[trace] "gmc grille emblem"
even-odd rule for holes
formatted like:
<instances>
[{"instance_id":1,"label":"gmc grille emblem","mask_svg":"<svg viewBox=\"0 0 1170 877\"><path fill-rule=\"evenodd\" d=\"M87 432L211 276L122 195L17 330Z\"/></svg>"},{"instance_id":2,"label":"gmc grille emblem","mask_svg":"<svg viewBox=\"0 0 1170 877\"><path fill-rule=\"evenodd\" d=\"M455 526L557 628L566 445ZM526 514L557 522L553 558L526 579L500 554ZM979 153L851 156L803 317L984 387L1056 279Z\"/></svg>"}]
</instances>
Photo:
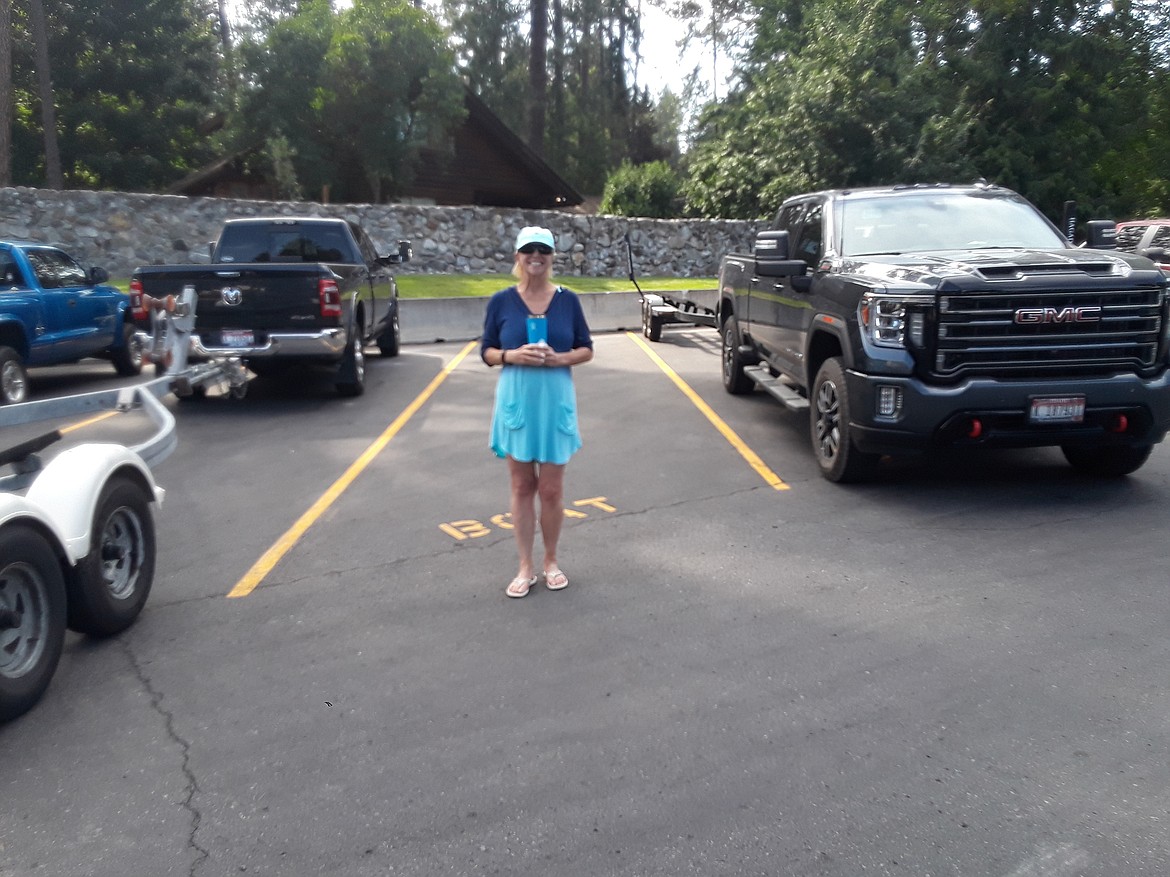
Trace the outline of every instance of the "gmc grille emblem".
<instances>
[{"instance_id":1,"label":"gmc grille emblem","mask_svg":"<svg viewBox=\"0 0 1170 877\"><path fill-rule=\"evenodd\" d=\"M1067 307L1058 309L1053 307L1021 308L1016 310L1013 317L1015 324L1084 323L1098 322L1101 318L1101 306L1083 306L1081 307Z\"/></svg>"},{"instance_id":2,"label":"gmc grille emblem","mask_svg":"<svg viewBox=\"0 0 1170 877\"><path fill-rule=\"evenodd\" d=\"M221 291L221 300L225 305L234 306L239 305L242 300L242 294L240 289L231 287L224 287Z\"/></svg>"}]
</instances>

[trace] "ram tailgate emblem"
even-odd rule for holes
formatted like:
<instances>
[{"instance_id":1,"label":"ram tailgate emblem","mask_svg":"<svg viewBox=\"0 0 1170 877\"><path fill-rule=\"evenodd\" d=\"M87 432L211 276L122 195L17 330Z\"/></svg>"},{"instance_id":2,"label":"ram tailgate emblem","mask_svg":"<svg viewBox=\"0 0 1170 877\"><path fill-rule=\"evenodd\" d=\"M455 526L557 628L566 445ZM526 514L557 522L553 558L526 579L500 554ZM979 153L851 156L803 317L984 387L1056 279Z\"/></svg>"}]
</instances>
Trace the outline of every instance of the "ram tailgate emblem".
<instances>
[{"instance_id":1,"label":"ram tailgate emblem","mask_svg":"<svg viewBox=\"0 0 1170 877\"><path fill-rule=\"evenodd\" d=\"M235 306L240 304L242 300L242 294L240 289L232 287L224 287L221 291L221 299L224 304L231 306Z\"/></svg>"},{"instance_id":2,"label":"ram tailgate emblem","mask_svg":"<svg viewBox=\"0 0 1170 877\"><path fill-rule=\"evenodd\" d=\"M1013 319L1016 324L1082 323L1098 322L1101 318L1101 306L1082 306L1061 308L1047 307L1021 308L1014 312Z\"/></svg>"}]
</instances>

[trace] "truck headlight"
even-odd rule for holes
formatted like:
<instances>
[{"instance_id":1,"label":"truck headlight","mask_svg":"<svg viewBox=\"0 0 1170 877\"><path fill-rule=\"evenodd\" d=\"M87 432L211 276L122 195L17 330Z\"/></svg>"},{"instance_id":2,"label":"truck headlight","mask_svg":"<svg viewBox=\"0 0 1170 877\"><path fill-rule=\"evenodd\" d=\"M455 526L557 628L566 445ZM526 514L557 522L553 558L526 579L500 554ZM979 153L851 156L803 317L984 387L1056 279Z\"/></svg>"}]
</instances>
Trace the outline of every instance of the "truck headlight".
<instances>
[{"instance_id":1,"label":"truck headlight","mask_svg":"<svg viewBox=\"0 0 1170 877\"><path fill-rule=\"evenodd\" d=\"M861 297L858 313L859 323L871 342L878 346L904 348L910 346L920 348L925 345L926 317L929 308L933 307L933 297L918 295L899 295L882 292L868 292Z\"/></svg>"}]
</instances>

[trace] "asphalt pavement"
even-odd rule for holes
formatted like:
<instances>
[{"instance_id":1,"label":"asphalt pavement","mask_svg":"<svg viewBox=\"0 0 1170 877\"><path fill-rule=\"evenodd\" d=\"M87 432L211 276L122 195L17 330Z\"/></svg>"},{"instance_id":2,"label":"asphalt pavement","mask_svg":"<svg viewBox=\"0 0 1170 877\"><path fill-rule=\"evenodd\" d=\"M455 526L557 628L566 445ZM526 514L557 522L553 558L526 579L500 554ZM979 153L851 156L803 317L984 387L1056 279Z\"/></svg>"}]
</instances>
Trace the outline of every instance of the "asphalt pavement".
<instances>
[{"instance_id":1,"label":"asphalt pavement","mask_svg":"<svg viewBox=\"0 0 1170 877\"><path fill-rule=\"evenodd\" d=\"M495 372L462 343L405 346L397 359L369 358L366 395L342 400L325 377L253 381L245 399L168 400L178 419L179 447L155 472L168 497L157 515L159 550L155 588L138 623L110 641L70 636L60 668L42 704L0 732L0 875L626 875L962 875L966 877L1108 877L1170 874L1170 768L1166 572L1161 533L1170 499L1170 452L1162 446L1133 477L1100 482L1075 474L1054 449L896 461L872 484L839 487L820 478L808 448L807 422L760 394L734 398L722 392L715 331L669 327L657 345L625 332L598 335L595 361L575 370L585 446L568 468L561 562L571 586L509 600L502 590L515 572L505 467L486 447ZM108 364L80 368L86 387L108 383Z\"/></svg>"}]
</instances>

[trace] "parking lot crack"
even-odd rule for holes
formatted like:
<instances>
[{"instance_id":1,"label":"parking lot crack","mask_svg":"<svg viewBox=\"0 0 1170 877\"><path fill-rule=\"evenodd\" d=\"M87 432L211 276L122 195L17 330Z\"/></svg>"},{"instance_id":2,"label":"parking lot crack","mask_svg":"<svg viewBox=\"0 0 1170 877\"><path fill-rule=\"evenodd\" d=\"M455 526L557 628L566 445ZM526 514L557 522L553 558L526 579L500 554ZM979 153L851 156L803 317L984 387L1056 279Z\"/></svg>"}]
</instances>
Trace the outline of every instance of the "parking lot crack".
<instances>
[{"instance_id":1,"label":"parking lot crack","mask_svg":"<svg viewBox=\"0 0 1170 877\"><path fill-rule=\"evenodd\" d=\"M174 714L164 706L165 697L146 672L137 656L127 642L122 641L121 645L143 689L149 695L151 709L162 718L165 731L170 741L178 747L180 754L180 769L185 781L182 799L179 804L189 816L190 826L187 838L187 847L195 854L188 872L189 877L195 877L199 869L209 856L209 852L199 845L197 837L203 816L195 801L200 789L190 762L191 745L177 730Z\"/></svg>"}]
</instances>

